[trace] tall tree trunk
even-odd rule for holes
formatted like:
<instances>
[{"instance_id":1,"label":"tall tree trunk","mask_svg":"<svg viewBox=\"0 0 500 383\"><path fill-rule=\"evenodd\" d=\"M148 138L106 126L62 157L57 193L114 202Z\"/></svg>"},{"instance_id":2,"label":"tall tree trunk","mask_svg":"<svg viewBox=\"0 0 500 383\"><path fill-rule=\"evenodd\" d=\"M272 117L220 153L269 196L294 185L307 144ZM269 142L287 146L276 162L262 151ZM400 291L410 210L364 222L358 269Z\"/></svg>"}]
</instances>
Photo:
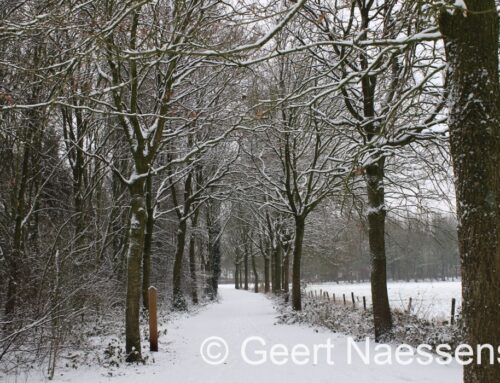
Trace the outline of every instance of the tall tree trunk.
<instances>
[{"instance_id":1,"label":"tall tree trunk","mask_svg":"<svg viewBox=\"0 0 500 383\"><path fill-rule=\"evenodd\" d=\"M254 277L254 292L257 293L259 292L259 285L258 287L259 281L257 269L255 255L253 251L251 251L251 257L252 269Z\"/></svg>"},{"instance_id":2,"label":"tall tree trunk","mask_svg":"<svg viewBox=\"0 0 500 383\"><path fill-rule=\"evenodd\" d=\"M270 272L269 274L270 268L270 264L269 255L265 255L264 258L264 280L265 288L264 286L265 293L269 293L270 291Z\"/></svg>"},{"instance_id":3,"label":"tall tree trunk","mask_svg":"<svg viewBox=\"0 0 500 383\"><path fill-rule=\"evenodd\" d=\"M73 109L66 107L62 107L61 110L63 118L63 136L67 143L67 155L70 161L73 179L73 190L74 210L76 214L75 235L77 239L77 243L75 247L78 250L86 245L83 240L83 231L85 227L84 206L84 192L83 187L84 183L85 161L85 155L84 151L85 145L85 138L87 127L86 121L83 117L82 110L78 109ZM75 106L79 106L78 100L74 99L73 102Z\"/></svg>"},{"instance_id":4,"label":"tall tree trunk","mask_svg":"<svg viewBox=\"0 0 500 383\"><path fill-rule=\"evenodd\" d=\"M179 208L179 202L177 196L177 192L175 184L171 182L170 186L171 196L179 222L176 237L176 249L173 268L173 309L176 310L183 311L187 310L187 303L184 297L182 290L183 260L187 229L187 221L191 205L192 181L193 173L189 171L184 183L184 199L182 209ZM170 176L173 178L173 173L169 171Z\"/></svg>"},{"instance_id":5,"label":"tall tree trunk","mask_svg":"<svg viewBox=\"0 0 500 383\"><path fill-rule=\"evenodd\" d=\"M247 290L249 289L248 283L249 281L249 273L248 254L248 246L249 245L245 244L244 249L244 289Z\"/></svg>"},{"instance_id":6,"label":"tall tree trunk","mask_svg":"<svg viewBox=\"0 0 500 383\"><path fill-rule=\"evenodd\" d=\"M387 286L385 242L385 198L383 186L385 161L383 157L365 168L368 200L368 212L367 216L369 236L369 244L371 260L371 287L373 307L375 338L377 340L392 329L392 318L388 299ZM377 76L366 75L361 78L364 125L364 132L368 141L380 133L384 125L380 123L375 124L375 93L377 81ZM370 12L373 2L359 2L360 8L361 23L363 31L359 38L367 38L371 19ZM360 67L363 71L368 70L370 64L366 54L360 53Z\"/></svg>"},{"instance_id":7,"label":"tall tree trunk","mask_svg":"<svg viewBox=\"0 0 500 383\"><path fill-rule=\"evenodd\" d=\"M449 120L451 151L453 161L459 222L459 247L462 269L462 291L463 299L462 312L465 325L466 343L475 348L479 344L490 344L495 347L500 344L500 327L498 323L500 316L500 110L500 91L498 70L499 26L495 0L466 0L467 11L458 10L451 14L445 10L441 13L440 28L444 38L448 65L447 82L449 89ZM491 364L483 358L482 364L472 363L464 367L464 382L469 383L497 383L500 376L500 363Z\"/></svg>"},{"instance_id":8,"label":"tall tree trunk","mask_svg":"<svg viewBox=\"0 0 500 383\"><path fill-rule=\"evenodd\" d=\"M189 263L191 282L191 296L193 304L198 304L199 300L198 299L197 272L196 267L196 238L195 231L197 226L198 218L198 214L199 210L196 210L192 218L191 225L191 229L189 245Z\"/></svg>"},{"instance_id":9,"label":"tall tree trunk","mask_svg":"<svg viewBox=\"0 0 500 383\"><path fill-rule=\"evenodd\" d=\"M207 216L209 244L208 253L209 275L206 288L207 294L211 300L216 300L218 293L218 283L221 271L221 260L220 241L221 227L219 221L219 207L209 206Z\"/></svg>"},{"instance_id":10,"label":"tall tree trunk","mask_svg":"<svg viewBox=\"0 0 500 383\"><path fill-rule=\"evenodd\" d=\"M280 292L281 288L281 277L282 269L281 265L282 259L281 261L282 249L281 245L278 241L276 248L274 250L274 272L275 274L273 280L274 280L273 289L273 293L277 294L278 293Z\"/></svg>"},{"instance_id":11,"label":"tall tree trunk","mask_svg":"<svg viewBox=\"0 0 500 383\"><path fill-rule=\"evenodd\" d=\"M366 168L368 203L368 222L369 244L371 259L371 285L373 308L375 335L376 342L382 336L391 330L392 326L392 318L389 303L387 288L386 261L385 246L385 216L386 216L384 191L383 185L384 175L384 158L380 158L376 163L371 165Z\"/></svg>"},{"instance_id":12,"label":"tall tree trunk","mask_svg":"<svg viewBox=\"0 0 500 383\"><path fill-rule=\"evenodd\" d=\"M8 321L11 320L17 305L18 295L18 289L21 283L21 279L20 264L22 259L23 249L23 236L22 223L24 207L24 193L22 185L21 186L18 193L17 201L17 205L14 229L13 244L11 253L8 258L9 272L9 277L7 291L5 310L5 316ZM21 179L21 185L23 182Z\"/></svg>"},{"instance_id":13,"label":"tall tree trunk","mask_svg":"<svg viewBox=\"0 0 500 383\"><path fill-rule=\"evenodd\" d=\"M289 302L289 269L290 249L290 245L287 243L285 246L284 251L283 272L283 290L285 294L285 302Z\"/></svg>"},{"instance_id":14,"label":"tall tree trunk","mask_svg":"<svg viewBox=\"0 0 500 383\"><path fill-rule=\"evenodd\" d=\"M26 200L26 191L28 183L29 173L29 164L31 155L32 139L34 132L36 128L34 123L35 117L31 111L28 116L29 122L27 126L21 167L19 177L19 184L15 198L16 203L12 251L8 258L9 276L5 308L5 316L8 322L11 320L17 305L19 289L21 282L21 266L23 258L23 223Z\"/></svg>"},{"instance_id":15,"label":"tall tree trunk","mask_svg":"<svg viewBox=\"0 0 500 383\"><path fill-rule=\"evenodd\" d=\"M148 310L149 306L148 294L148 290L150 286L151 264L151 254L154 225L153 206L152 189L152 176L150 173L146 180L146 204L147 218L144 241L143 268L142 291L142 300L144 309Z\"/></svg>"},{"instance_id":16,"label":"tall tree trunk","mask_svg":"<svg viewBox=\"0 0 500 383\"><path fill-rule=\"evenodd\" d=\"M290 245L288 245L286 249L284 262L283 263L283 290L285 293L285 302L288 302L289 297L290 285Z\"/></svg>"},{"instance_id":17,"label":"tall tree trunk","mask_svg":"<svg viewBox=\"0 0 500 383\"><path fill-rule=\"evenodd\" d=\"M174 260L173 273L173 309L181 311L187 310L187 304L184 298L182 291L182 268L184 251L186 234L187 228L187 223L185 218L183 217L180 221L177 233L177 240L176 251Z\"/></svg>"},{"instance_id":18,"label":"tall tree trunk","mask_svg":"<svg viewBox=\"0 0 500 383\"><path fill-rule=\"evenodd\" d=\"M133 362L142 360L141 352L140 327L139 319L141 295L141 283L142 259L144 247L144 235L147 217L147 214L144 195L144 180L140 179L134 182L130 187L131 195L131 210L130 219L129 240L127 261L127 287L126 310L126 358L127 362Z\"/></svg>"},{"instance_id":19,"label":"tall tree trunk","mask_svg":"<svg viewBox=\"0 0 500 383\"><path fill-rule=\"evenodd\" d=\"M234 277L235 285L235 289L239 289L240 288L239 283L239 262L237 261L235 261L235 272Z\"/></svg>"},{"instance_id":20,"label":"tall tree trunk","mask_svg":"<svg viewBox=\"0 0 500 383\"><path fill-rule=\"evenodd\" d=\"M292 308L297 311L299 311L302 309L301 300L301 260L303 241L305 226L305 218L301 216L295 216L295 235L293 256L292 277Z\"/></svg>"},{"instance_id":21,"label":"tall tree trunk","mask_svg":"<svg viewBox=\"0 0 500 383\"><path fill-rule=\"evenodd\" d=\"M120 180L119 176L114 173L113 172L111 182L112 194L112 207L111 212L112 242L113 260L114 262L113 267L116 278L122 283L124 282L125 266L125 261L127 250L129 227L129 220L127 214L123 211L122 206L125 205L124 201L124 197L126 194L126 185ZM113 165L125 174L127 165L117 159L120 157L118 153L113 153ZM116 143L120 136L112 138Z\"/></svg>"},{"instance_id":22,"label":"tall tree trunk","mask_svg":"<svg viewBox=\"0 0 500 383\"><path fill-rule=\"evenodd\" d=\"M276 294L276 248L275 250L273 243L270 247L269 257L271 261L271 291ZM273 241L274 240L271 240L271 244Z\"/></svg>"}]
</instances>

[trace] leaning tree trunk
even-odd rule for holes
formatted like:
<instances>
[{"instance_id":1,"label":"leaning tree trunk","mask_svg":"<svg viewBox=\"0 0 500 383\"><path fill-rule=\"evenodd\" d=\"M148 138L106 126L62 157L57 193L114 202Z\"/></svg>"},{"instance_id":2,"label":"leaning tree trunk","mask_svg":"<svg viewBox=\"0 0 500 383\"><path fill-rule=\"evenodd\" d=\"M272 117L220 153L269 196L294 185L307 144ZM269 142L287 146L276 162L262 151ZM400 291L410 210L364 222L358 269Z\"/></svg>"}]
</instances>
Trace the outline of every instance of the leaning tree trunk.
<instances>
[{"instance_id":1,"label":"leaning tree trunk","mask_svg":"<svg viewBox=\"0 0 500 383\"><path fill-rule=\"evenodd\" d=\"M302 249L305 226L305 218L300 216L295 216L295 235L293 255L292 278L292 307L294 310L299 311L302 309L301 300L301 261Z\"/></svg>"},{"instance_id":2,"label":"leaning tree trunk","mask_svg":"<svg viewBox=\"0 0 500 383\"><path fill-rule=\"evenodd\" d=\"M385 241L385 218L386 214L385 205L385 198L383 185L384 175L384 158L381 158L375 163L366 168L368 203L368 224L369 244L371 259L371 286L373 310L375 334L376 341L380 340L380 337L390 331L392 327L392 318L389 303L387 288Z\"/></svg>"},{"instance_id":3,"label":"leaning tree trunk","mask_svg":"<svg viewBox=\"0 0 500 383\"><path fill-rule=\"evenodd\" d=\"M144 181L140 179L134 182L130 187L131 195L131 207L128 251L127 262L127 286L126 309L126 358L127 362L133 362L142 360L141 353L140 328L139 320L141 295L141 282L142 260L144 245L144 236L147 217L144 194Z\"/></svg>"},{"instance_id":4,"label":"leaning tree trunk","mask_svg":"<svg viewBox=\"0 0 500 383\"><path fill-rule=\"evenodd\" d=\"M446 57L448 62L447 82L449 89L449 120L451 151L453 162L459 222L459 249L461 257L463 306L462 311L465 328L465 341L475 349L478 344L500 345L500 327L498 321L500 317L500 120L500 91L498 70L499 26L495 0L466 0L467 11L458 10L453 14L443 11L440 18L440 28L445 40ZM490 364L484 356L481 366L474 362L464 367L464 382L469 383L497 383L500 376L500 363Z\"/></svg>"}]
</instances>

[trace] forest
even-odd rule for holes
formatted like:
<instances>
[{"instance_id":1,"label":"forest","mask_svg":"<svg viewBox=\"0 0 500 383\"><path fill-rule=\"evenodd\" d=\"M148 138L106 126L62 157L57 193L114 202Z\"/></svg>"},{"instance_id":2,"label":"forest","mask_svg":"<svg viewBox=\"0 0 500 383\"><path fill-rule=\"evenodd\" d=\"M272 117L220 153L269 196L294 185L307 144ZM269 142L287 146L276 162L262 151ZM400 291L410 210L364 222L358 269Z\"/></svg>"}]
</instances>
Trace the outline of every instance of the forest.
<instances>
[{"instance_id":1,"label":"forest","mask_svg":"<svg viewBox=\"0 0 500 383\"><path fill-rule=\"evenodd\" d=\"M500 168L499 0L229 0L1 0L0 13L0 370L9 377L40 363L50 380L56 377L66 351L79 348L89 327L103 330L112 322L120 344L120 363L148 363L145 354L150 285L157 287L160 312L187 315L224 302L223 285L265 294L298 313L307 306L306 284L322 282L370 282L374 341L389 342L396 323L387 288L388 281L462 281L460 325L467 345L490 344L500 349ZM485 365L474 363L464 366L463 382L498 382L500 363Z\"/></svg>"}]
</instances>

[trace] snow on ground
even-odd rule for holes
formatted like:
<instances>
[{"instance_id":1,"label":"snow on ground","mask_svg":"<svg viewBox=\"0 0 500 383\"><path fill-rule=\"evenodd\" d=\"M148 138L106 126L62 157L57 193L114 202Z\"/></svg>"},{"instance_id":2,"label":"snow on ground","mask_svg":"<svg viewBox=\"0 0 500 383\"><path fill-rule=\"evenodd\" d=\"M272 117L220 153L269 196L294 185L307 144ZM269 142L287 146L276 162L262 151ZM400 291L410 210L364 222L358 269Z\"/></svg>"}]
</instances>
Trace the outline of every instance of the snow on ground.
<instances>
[{"instance_id":1,"label":"snow on ground","mask_svg":"<svg viewBox=\"0 0 500 383\"><path fill-rule=\"evenodd\" d=\"M456 299L457 311L461 305L461 282L457 281L447 282L388 282L388 293L392 308L407 309L410 296L412 299L412 312L421 318L430 319L434 318L439 319L449 319L451 311L451 304L452 298ZM306 291L328 291L330 295L335 293L337 300L342 298L342 294L345 294L348 302L351 302L351 291L361 300L364 295L367 300L367 304L371 304L371 289L369 283L361 283L353 284L329 282L330 283L312 284L307 286Z\"/></svg>"},{"instance_id":2,"label":"snow on ground","mask_svg":"<svg viewBox=\"0 0 500 383\"><path fill-rule=\"evenodd\" d=\"M80 368L76 370L59 370L56 374L54 382L91 383L95 382L120 383L163 383L167 382L192 383L278 382L301 383L311 381L318 383L326 382L347 383L355 382L362 383L366 382L401 383L405 382L432 383L459 383L462 379L462 368L456 364L439 365L434 362L424 367L416 362L408 366L397 364L378 366L373 363L365 365L359 357L354 356L352 365L347 364L348 337L326 331L298 325L281 325L276 323L277 314L271 301L265 295L238 290L225 285L220 289L221 301L208 306L195 315L181 318L170 323L168 333L160 337L160 352L155 354L155 364L135 366L123 366L111 371L114 376L109 376L110 370L102 368ZM275 365L269 361L257 366L246 363L241 353L241 347L244 340L251 336L261 337L266 343L266 347L253 340L248 350L260 351L269 351L272 345L281 343L291 350L294 345L303 344L313 350L314 345L326 344L329 338L335 346L330 358L336 365L328 365L325 349L319 351L316 365L310 362L305 365L295 365L290 361L284 365ZM205 339L211 336L222 337L227 342L229 349L227 361L220 365L210 365L204 362L200 354L200 346ZM247 351L248 358L255 361L262 356ZM31 376L26 382L40 382L44 379ZM220 349L214 348L210 350L212 355L222 354ZM370 344L370 352L374 351L374 345ZM359 343L360 347L364 347L364 343Z\"/></svg>"}]
</instances>

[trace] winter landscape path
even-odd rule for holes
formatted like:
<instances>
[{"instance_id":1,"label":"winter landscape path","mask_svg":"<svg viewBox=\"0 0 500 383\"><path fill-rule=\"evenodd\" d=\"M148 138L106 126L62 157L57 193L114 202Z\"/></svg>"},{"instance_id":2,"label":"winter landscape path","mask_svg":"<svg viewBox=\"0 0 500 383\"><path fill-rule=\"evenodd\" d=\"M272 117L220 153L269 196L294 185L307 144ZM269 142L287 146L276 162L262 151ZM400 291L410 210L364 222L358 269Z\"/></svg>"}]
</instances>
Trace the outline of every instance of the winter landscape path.
<instances>
[{"instance_id":1,"label":"winter landscape path","mask_svg":"<svg viewBox=\"0 0 500 383\"><path fill-rule=\"evenodd\" d=\"M346 337L326 331L299 325L284 325L276 324L277 314L271 301L263 295L245 291L238 291L225 286L220 289L221 297L220 303L209 305L193 316L183 317L170 323L167 335L162 335L159 353L155 354L155 363L142 366L130 366L122 367L113 372L113 377L107 376L110 370L100 369L79 369L56 376L55 381L61 381L81 383L93 382L130 383L134 382L145 383L211 383L235 383L250 382L255 383L280 382L295 383L312 382L346 383L381 382L385 383L414 382L459 383L462 377L461 369L457 364L421 366L415 362L411 365L405 366L397 364L378 366L373 363L366 365L357 357L353 356L352 365L346 364L348 341ZM318 350L317 364L313 364L313 355L305 365L295 365L291 359L285 365L276 365L268 358L266 363L259 365L248 365L240 351L244 340L251 336L260 337L267 343L264 347L257 338L249 342L246 356L255 363L265 355L257 351L270 350L274 344L284 344L290 352L295 344L305 344L313 353L314 345L326 344L329 337L334 347L329 358L325 348ZM227 360L221 365L210 365L203 360L200 351L200 346L206 338L212 336L216 336L225 339L229 348ZM207 351L215 358L224 354L220 348L213 346ZM295 358L300 362L304 362L305 356ZM329 365L326 359L334 361L335 365ZM364 349L364 343L359 343L360 348ZM284 357L277 357L278 361L282 361ZM373 343L369 349L374 350Z\"/></svg>"}]
</instances>

